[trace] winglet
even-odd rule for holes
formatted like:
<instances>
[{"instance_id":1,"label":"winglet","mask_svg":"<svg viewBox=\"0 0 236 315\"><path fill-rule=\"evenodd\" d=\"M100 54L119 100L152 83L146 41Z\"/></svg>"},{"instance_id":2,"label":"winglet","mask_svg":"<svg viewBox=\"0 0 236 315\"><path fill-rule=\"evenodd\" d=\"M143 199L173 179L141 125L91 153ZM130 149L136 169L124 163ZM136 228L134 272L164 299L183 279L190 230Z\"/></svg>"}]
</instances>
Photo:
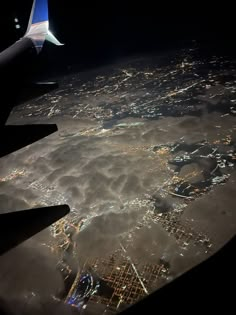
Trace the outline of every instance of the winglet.
<instances>
[{"instance_id":1,"label":"winglet","mask_svg":"<svg viewBox=\"0 0 236 315\"><path fill-rule=\"evenodd\" d=\"M42 48L45 41L46 40L50 41L51 42L56 45L62 45L49 30L48 6L48 1L46 0L34 0L28 25L27 31L26 32L25 37L31 38L31 40L33 40L36 49L38 53L40 52Z\"/></svg>"},{"instance_id":2,"label":"winglet","mask_svg":"<svg viewBox=\"0 0 236 315\"><path fill-rule=\"evenodd\" d=\"M57 39L51 32L49 29L47 36L46 34L46 40L58 46L62 46L65 44L60 43Z\"/></svg>"}]
</instances>

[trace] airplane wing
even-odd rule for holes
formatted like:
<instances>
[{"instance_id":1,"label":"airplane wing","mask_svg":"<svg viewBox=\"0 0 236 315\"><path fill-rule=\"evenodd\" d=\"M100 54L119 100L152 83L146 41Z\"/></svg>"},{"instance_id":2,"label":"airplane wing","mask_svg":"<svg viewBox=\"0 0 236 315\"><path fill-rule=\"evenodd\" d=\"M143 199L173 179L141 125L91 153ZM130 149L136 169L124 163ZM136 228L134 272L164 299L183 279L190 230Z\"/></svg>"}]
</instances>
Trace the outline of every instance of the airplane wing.
<instances>
[{"instance_id":1,"label":"airplane wing","mask_svg":"<svg viewBox=\"0 0 236 315\"><path fill-rule=\"evenodd\" d=\"M29 21L27 30L24 36L7 49L0 53L0 86L1 90L0 107L0 157L8 154L32 143L57 131L57 126L53 124L17 125L5 125L8 117L13 107L17 105L20 99L25 82L30 83L27 87L25 91L28 97L31 98L35 96L35 91L37 88L37 96L41 95L57 87L57 83L51 82L48 84L38 84L33 86L30 78L26 77L28 76L27 67L31 69L44 44L45 40L49 40L58 45L60 44L51 33L49 30L48 7L48 0L34 0ZM21 211L5 214L0 214L0 255L51 224L69 212L69 207L64 205L51 207ZM28 98L23 94L23 100Z\"/></svg>"},{"instance_id":2,"label":"airplane wing","mask_svg":"<svg viewBox=\"0 0 236 315\"><path fill-rule=\"evenodd\" d=\"M0 129L0 158L22 148L31 144L57 131L58 129L56 124L34 124L30 125L9 125L5 126Z\"/></svg>"},{"instance_id":3,"label":"airplane wing","mask_svg":"<svg viewBox=\"0 0 236 315\"><path fill-rule=\"evenodd\" d=\"M21 102L44 94L58 87L57 82L52 82L32 84L32 76L34 76L34 66L37 61L37 56L41 51L46 40L58 45L62 45L49 30L48 0L34 0L27 29L24 36L7 49L0 53L0 87L1 91L0 106L0 157L10 153L30 144L56 131L58 127L54 124L47 125L23 126L4 126L7 120L13 107L17 106ZM31 137L27 136L25 138L27 127L31 132Z\"/></svg>"},{"instance_id":4,"label":"airplane wing","mask_svg":"<svg viewBox=\"0 0 236 315\"><path fill-rule=\"evenodd\" d=\"M38 208L7 213L0 214L0 255L1 255L20 244L31 237L52 224L64 216L69 213L70 209L68 205L58 205L60 206L55 206Z\"/></svg>"}]
</instances>

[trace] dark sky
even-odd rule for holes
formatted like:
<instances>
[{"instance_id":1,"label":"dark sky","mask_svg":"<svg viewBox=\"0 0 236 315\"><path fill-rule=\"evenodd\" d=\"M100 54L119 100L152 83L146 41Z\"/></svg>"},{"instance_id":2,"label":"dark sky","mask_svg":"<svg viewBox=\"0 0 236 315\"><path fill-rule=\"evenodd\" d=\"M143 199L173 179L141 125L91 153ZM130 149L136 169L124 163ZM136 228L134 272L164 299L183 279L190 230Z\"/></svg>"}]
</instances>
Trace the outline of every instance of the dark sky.
<instances>
[{"instance_id":1,"label":"dark sky","mask_svg":"<svg viewBox=\"0 0 236 315\"><path fill-rule=\"evenodd\" d=\"M212 42L219 48L224 48L230 42L230 49L235 44L231 42L234 37L235 21L232 5L212 3L207 6L200 3L179 4L174 6L170 3L156 1L151 5L147 0L129 6L124 2L112 2L109 6L101 1L95 5L90 3L86 6L79 1L66 1L49 0L50 27L59 40L65 43L64 47L56 50L50 46L54 58L49 62L54 65L79 64L91 66L102 63L131 54L155 51L162 51L166 49L174 49L195 39L205 42ZM2 29L0 48L2 49L23 34L27 24L33 0L15 1L7 1L6 9L1 9L1 19ZM15 31L14 19L16 15L19 19L22 28Z\"/></svg>"}]
</instances>

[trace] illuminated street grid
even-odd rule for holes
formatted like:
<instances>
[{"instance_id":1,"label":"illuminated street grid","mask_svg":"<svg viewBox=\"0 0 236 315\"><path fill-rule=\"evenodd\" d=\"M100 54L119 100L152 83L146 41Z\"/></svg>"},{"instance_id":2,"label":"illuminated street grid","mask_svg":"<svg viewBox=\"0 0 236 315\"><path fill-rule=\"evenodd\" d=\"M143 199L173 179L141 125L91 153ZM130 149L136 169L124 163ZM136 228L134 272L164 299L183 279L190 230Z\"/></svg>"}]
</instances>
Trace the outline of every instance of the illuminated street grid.
<instances>
[{"instance_id":1,"label":"illuminated street grid","mask_svg":"<svg viewBox=\"0 0 236 315\"><path fill-rule=\"evenodd\" d=\"M106 283L110 287L114 290L111 297L102 297L95 294L92 296L90 301L97 303L101 303L109 308L109 310L114 310L119 308L123 303L128 305L136 302L150 293L154 289L157 282L162 277L166 278L168 274L168 268L165 264L153 265L150 264L138 266L129 259L129 257L124 257L122 250L118 250L107 259L93 259L87 260L83 269L90 268L98 274ZM73 285L74 289L77 284L76 282Z\"/></svg>"}]
</instances>

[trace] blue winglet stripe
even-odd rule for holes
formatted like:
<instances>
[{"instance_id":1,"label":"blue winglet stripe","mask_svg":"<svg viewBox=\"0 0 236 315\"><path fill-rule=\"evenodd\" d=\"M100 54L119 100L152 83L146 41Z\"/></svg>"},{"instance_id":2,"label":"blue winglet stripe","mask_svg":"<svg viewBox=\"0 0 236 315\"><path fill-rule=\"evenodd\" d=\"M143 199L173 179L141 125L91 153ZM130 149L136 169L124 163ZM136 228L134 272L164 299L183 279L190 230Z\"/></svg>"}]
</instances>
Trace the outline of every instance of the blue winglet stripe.
<instances>
[{"instance_id":1,"label":"blue winglet stripe","mask_svg":"<svg viewBox=\"0 0 236 315\"><path fill-rule=\"evenodd\" d=\"M32 24L38 23L46 21L48 21L48 1L46 0L35 0L35 4L33 16L32 20Z\"/></svg>"}]
</instances>

